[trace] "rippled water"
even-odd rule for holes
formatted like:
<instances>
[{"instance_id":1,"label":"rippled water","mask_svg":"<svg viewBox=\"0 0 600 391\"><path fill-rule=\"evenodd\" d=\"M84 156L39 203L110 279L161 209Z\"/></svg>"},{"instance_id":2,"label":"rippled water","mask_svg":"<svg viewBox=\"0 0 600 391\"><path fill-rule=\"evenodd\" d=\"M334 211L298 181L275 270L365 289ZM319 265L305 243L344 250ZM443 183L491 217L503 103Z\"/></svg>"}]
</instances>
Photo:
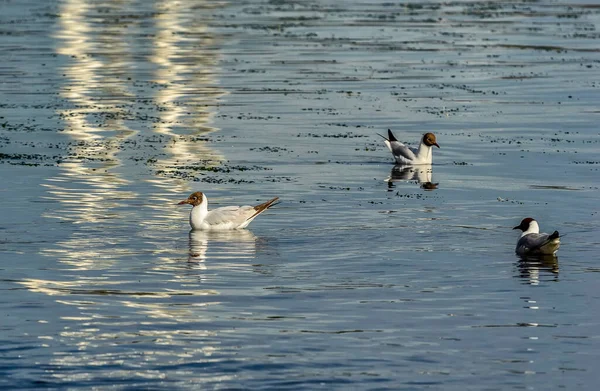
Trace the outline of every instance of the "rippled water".
<instances>
[{"instance_id":1,"label":"rippled water","mask_svg":"<svg viewBox=\"0 0 600 391\"><path fill-rule=\"evenodd\" d=\"M0 171L3 180L0 229L1 311L0 389L56 388L139 389L596 389L596 363L600 358L600 296L597 288L600 248L598 132L600 7L593 3L568 1L458 2L208 1L6 1L0 3ZM255 220L246 232L189 233L186 208L175 204L197 190L206 192L213 206L258 203L278 195L283 202ZM564 236L558 258L522 261L513 254L517 234L510 229L526 216L536 217L545 231L559 230ZM435 150L434 165L417 171L395 166L379 135L391 127L399 139L415 144L424 130L436 132L441 149ZM422 189L423 182L438 183L435 189Z\"/></svg>"}]
</instances>

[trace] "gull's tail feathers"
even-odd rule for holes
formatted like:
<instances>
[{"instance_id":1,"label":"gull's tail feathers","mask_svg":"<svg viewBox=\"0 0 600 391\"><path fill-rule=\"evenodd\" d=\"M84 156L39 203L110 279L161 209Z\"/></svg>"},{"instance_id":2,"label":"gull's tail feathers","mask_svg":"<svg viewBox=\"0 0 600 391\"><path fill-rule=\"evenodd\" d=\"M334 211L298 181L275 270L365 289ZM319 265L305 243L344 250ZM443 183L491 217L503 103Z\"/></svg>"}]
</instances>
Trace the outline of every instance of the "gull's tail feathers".
<instances>
[{"instance_id":1,"label":"gull's tail feathers","mask_svg":"<svg viewBox=\"0 0 600 391\"><path fill-rule=\"evenodd\" d=\"M257 205L253 207L256 212L248 219L252 219L261 213L273 206L279 203L280 202L275 202L279 200L279 196L274 198L261 204Z\"/></svg>"},{"instance_id":2,"label":"gull's tail feathers","mask_svg":"<svg viewBox=\"0 0 600 391\"><path fill-rule=\"evenodd\" d=\"M388 129L388 135L387 137L381 134L377 133L377 135L378 135L384 139L390 142L397 141L398 141L391 131L391 129Z\"/></svg>"}]
</instances>

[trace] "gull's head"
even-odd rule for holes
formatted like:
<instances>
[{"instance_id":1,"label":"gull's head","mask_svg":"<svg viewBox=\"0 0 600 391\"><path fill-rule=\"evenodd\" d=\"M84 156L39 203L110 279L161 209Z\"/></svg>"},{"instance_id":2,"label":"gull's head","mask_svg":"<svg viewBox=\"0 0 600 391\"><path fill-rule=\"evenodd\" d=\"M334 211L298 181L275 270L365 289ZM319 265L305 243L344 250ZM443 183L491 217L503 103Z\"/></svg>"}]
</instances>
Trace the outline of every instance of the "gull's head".
<instances>
[{"instance_id":1,"label":"gull's head","mask_svg":"<svg viewBox=\"0 0 600 391\"><path fill-rule=\"evenodd\" d=\"M521 221L520 225L514 227L513 229L519 229L525 232L530 229L530 224L536 220L530 217L527 217Z\"/></svg>"},{"instance_id":2,"label":"gull's head","mask_svg":"<svg viewBox=\"0 0 600 391\"><path fill-rule=\"evenodd\" d=\"M425 133L422 140L423 144L430 147L435 145L435 146L439 148L441 147L437 144L436 137L433 133Z\"/></svg>"},{"instance_id":3,"label":"gull's head","mask_svg":"<svg viewBox=\"0 0 600 391\"><path fill-rule=\"evenodd\" d=\"M203 202L204 198L204 196L202 192L193 192L187 199L182 201L178 203L178 205L189 204L193 206L195 206L199 205Z\"/></svg>"}]
</instances>

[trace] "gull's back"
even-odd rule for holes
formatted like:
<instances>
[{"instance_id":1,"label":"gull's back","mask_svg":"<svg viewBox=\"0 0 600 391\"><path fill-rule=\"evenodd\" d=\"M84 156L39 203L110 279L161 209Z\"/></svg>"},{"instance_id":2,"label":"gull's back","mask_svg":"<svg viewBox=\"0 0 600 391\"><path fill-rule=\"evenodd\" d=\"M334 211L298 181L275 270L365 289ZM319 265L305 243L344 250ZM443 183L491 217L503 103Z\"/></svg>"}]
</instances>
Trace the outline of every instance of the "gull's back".
<instances>
[{"instance_id":1,"label":"gull's back","mask_svg":"<svg viewBox=\"0 0 600 391\"><path fill-rule=\"evenodd\" d=\"M251 206L227 206L211 210L204 219L204 223L210 227L210 229L234 229L242 226L245 221L253 215L255 209Z\"/></svg>"},{"instance_id":2,"label":"gull's back","mask_svg":"<svg viewBox=\"0 0 600 391\"><path fill-rule=\"evenodd\" d=\"M531 233L524 235L517 241L516 252L519 255L554 254L558 251L560 245L560 241L558 232L556 231L550 235L546 233Z\"/></svg>"}]
</instances>

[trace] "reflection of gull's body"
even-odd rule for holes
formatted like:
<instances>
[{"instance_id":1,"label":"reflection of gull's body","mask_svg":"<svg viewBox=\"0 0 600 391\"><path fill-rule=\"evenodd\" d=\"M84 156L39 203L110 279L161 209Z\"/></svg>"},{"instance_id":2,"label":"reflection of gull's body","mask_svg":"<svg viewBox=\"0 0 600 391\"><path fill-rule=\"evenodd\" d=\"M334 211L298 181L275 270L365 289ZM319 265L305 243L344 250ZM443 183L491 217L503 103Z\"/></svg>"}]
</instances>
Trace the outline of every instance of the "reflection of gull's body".
<instances>
[{"instance_id":1,"label":"reflection of gull's body","mask_svg":"<svg viewBox=\"0 0 600 391\"><path fill-rule=\"evenodd\" d=\"M386 180L386 182L407 181L413 180L417 181L421 183L431 182L432 176L432 165L424 165L416 166L396 164L392 169L389 176Z\"/></svg>"},{"instance_id":2,"label":"reflection of gull's body","mask_svg":"<svg viewBox=\"0 0 600 391\"><path fill-rule=\"evenodd\" d=\"M189 234L189 261L198 261L203 262L209 257L217 259L229 259L254 258L256 249L256 243L257 237L251 232L247 230L209 231L191 230ZM210 247L210 255L208 253Z\"/></svg>"},{"instance_id":3,"label":"reflection of gull's body","mask_svg":"<svg viewBox=\"0 0 600 391\"><path fill-rule=\"evenodd\" d=\"M223 207L208 211L208 199L202 192L194 192L187 199L177 203L180 205L185 204L189 204L193 206L189 219L192 229L197 230L222 230L241 229L246 227L255 218L274 204L278 199L278 196L264 203L254 206L231 206Z\"/></svg>"},{"instance_id":4,"label":"reflection of gull's body","mask_svg":"<svg viewBox=\"0 0 600 391\"><path fill-rule=\"evenodd\" d=\"M416 181L421 184L424 189L431 190L437 188L438 183L432 183L432 165L420 165L416 166L408 165L403 165L397 164L392 169L389 177L384 180L389 183L389 187L393 187L392 183L400 181Z\"/></svg>"},{"instance_id":5,"label":"reflection of gull's body","mask_svg":"<svg viewBox=\"0 0 600 391\"><path fill-rule=\"evenodd\" d=\"M558 250L560 246L559 232L555 231L551 234L539 233L539 224L532 218L529 217L522 220L519 226L514 227L513 229L519 229L523 231L517 243L516 250L517 255L523 256L532 255L554 255Z\"/></svg>"},{"instance_id":6,"label":"reflection of gull's body","mask_svg":"<svg viewBox=\"0 0 600 391\"><path fill-rule=\"evenodd\" d=\"M556 279L559 273L558 257L551 255L539 255L537 256L532 256L519 260L517 264L519 271L519 277L524 280L527 284L534 285L539 285L541 278L540 274L544 272L548 273L554 279Z\"/></svg>"},{"instance_id":7,"label":"reflection of gull's body","mask_svg":"<svg viewBox=\"0 0 600 391\"><path fill-rule=\"evenodd\" d=\"M440 148L436 141L436 136L432 133L426 133L423 135L418 149L410 148L396 139L392 132L388 128L388 137L381 135L384 139L385 144L392 153L396 161L396 163L409 165L420 164L432 164L432 145Z\"/></svg>"}]
</instances>

